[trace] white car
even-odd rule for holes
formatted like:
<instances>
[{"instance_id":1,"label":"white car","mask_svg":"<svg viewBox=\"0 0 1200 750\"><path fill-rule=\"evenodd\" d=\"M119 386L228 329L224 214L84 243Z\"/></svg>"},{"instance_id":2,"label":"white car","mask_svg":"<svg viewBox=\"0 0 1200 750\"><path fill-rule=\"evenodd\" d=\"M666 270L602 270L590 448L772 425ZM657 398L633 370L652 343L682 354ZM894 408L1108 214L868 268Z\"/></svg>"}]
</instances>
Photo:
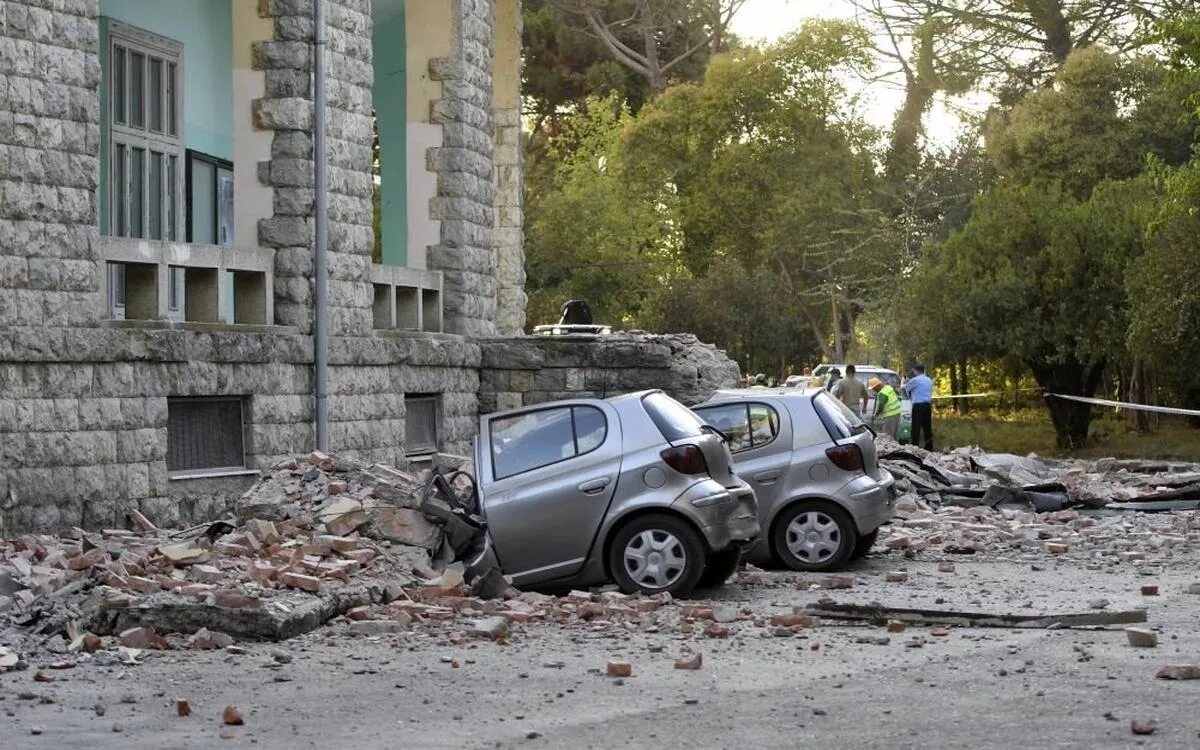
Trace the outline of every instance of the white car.
<instances>
[{"instance_id":1,"label":"white car","mask_svg":"<svg viewBox=\"0 0 1200 750\"><path fill-rule=\"evenodd\" d=\"M912 424L912 401L901 386L901 376L893 370L873 365L855 365L857 379L866 386L872 378L877 378L883 382L892 385L901 398L901 416L896 439L901 443L911 442ZM847 365L841 364L820 364L813 371L814 387L828 388L831 371L836 368L844 377ZM875 393L868 389L868 398L864 418L875 430L882 426L882 420L873 418L875 403Z\"/></svg>"}]
</instances>

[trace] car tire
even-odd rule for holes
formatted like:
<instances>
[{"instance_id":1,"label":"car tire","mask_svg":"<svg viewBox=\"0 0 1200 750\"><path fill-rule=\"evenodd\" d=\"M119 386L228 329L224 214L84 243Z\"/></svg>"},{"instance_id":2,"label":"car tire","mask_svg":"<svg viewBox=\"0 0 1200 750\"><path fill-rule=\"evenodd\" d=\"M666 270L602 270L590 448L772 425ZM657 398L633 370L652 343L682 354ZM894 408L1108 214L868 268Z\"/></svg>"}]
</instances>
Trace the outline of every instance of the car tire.
<instances>
[{"instance_id":1,"label":"car tire","mask_svg":"<svg viewBox=\"0 0 1200 750\"><path fill-rule=\"evenodd\" d=\"M846 563L854 552L858 541L857 531L850 516L836 504L825 501L798 501L785 509L777 518L772 528L772 549L777 559L786 566L796 571L826 571L835 569Z\"/></svg>"},{"instance_id":2,"label":"car tire","mask_svg":"<svg viewBox=\"0 0 1200 750\"><path fill-rule=\"evenodd\" d=\"M867 556L877 539L879 532L878 528L866 534L859 536L853 552L850 559L861 559Z\"/></svg>"},{"instance_id":3,"label":"car tire","mask_svg":"<svg viewBox=\"0 0 1200 750\"><path fill-rule=\"evenodd\" d=\"M742 559L742 553L740 549L734 549L713 553L709 556L703 573L697 585L701 588L714 588L722 585L736 573Z\"/></svg>"},{"instance_id":4,"label":"car tire","mask_svg":"<svg viewBox=\"0 0 1200 750\"><path fill-rule=\"evenodd\" d=\"M666 592L678 597L687 596L697 585L705 571L707 551L704 543L696 531L686 523L671 516L656 514L639 517L622 527L611 539L608 550L609 567L613 579L623 592L630 594L640 593L651 594Z\"/></svg>"}]
</instances>

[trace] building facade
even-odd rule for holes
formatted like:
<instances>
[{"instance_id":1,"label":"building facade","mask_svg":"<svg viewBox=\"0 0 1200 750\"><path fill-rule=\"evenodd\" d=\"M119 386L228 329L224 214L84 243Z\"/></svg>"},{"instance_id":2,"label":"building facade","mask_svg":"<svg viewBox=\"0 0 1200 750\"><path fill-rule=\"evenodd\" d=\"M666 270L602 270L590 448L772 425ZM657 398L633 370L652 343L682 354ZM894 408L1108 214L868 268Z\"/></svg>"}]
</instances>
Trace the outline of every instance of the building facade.
<instances>
[{"instance_id":1,"label":"building facade","mask_svg":"<svg viewBox=\"0 0 1200 750\"><path fill-rule=\"evenodd\" d=\"M309 0L6 0L0 9L0 314L0 531L122 525L131 506L165 524L213 515L261 468L313 445L313 1ZM397 463L413 453L467 450L477 415L481 337L522 328L519 127L519 1L508 0L327 0L331 444L363 458Z\"/></svg>"},{"instance_id":2,"label":"building facade","mask_svg":"<svg viewBox=\"0 0 1200 750\"><path fill-rule=\"evenodd\" d=\"M131 508L164 526L218 518L262 469L314 446L314 0L2 0L0 15L0 537L31 530L122 527ZM736 377L736 368L718 352L686 338L546 342L520 337L524 323L519 92L520 0L325 0L326 6L330 441L331 449L362 459L396 464L442 452L467 453L480 412L569 395L607 394L660 384L693 399Z\"/></svg>"}]
</instances>

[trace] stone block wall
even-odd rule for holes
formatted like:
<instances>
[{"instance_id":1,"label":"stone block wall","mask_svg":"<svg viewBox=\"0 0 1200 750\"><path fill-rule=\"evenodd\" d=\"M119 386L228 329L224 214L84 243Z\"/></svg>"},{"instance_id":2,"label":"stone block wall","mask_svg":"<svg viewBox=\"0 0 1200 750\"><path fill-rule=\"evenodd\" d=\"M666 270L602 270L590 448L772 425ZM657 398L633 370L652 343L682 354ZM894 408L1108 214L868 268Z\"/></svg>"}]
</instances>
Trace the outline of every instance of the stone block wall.
<instances>
[{"instance_id":1,"label":"stone block wall","mask_svg":"<svg viewBox=\"0 0 1200 750\"><path fill-rule=\"evenodd\" d=\"M690 334L662 335L623 333L609 336L521 337L481 339L482 363L478 406L481 414L564 398L606 397L644 389L661 389L685 404L692 405L706 400L719 388L736 386L739 376L738 366L720 350L701 342Z\"/></svg>"},{"instance_id":2,"label":"stone block wall","mask_svg":"<svg viewBox=\"0 0 1200 750\"><path fill-rule=\"evenodd\" d=\"M7 360L16 340L37 348L38 328L58 329L91 323L99 301L99 280L96 262L99 125L99 103L95 93L100 84L96 5L90 2L60 3L12 0L0 4L0 239L4 249L0 254L0 361Z\"/></svg>"},{"instance_id":3,"label":"stone block wall","mask_svg":"<svg viewBox=\"0 0 1200 750\"><path fill-rule=\"evenodd\" d=\"M455 58L432 60L429 75L443 84L443 99L433 104L433 121L443 126L443 145L429 152L430 168L438 174L437 197L432 200L431 217L440 221L441 242L429 249L428 267L443 272L444 323L446 332L472 336L495 334L496 304L496 260L493 245L494 214L492 93L493 0L450 0L455 10Z\"/></svg>"}]
</instances>

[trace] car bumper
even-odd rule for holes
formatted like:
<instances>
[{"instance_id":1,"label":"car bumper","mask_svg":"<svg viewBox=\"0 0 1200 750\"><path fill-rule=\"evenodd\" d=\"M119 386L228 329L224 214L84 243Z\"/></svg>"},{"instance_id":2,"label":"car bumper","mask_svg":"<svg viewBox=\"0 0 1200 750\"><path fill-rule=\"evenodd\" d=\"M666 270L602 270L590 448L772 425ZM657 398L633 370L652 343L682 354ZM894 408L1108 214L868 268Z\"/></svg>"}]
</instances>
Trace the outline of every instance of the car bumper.
<instances>
[{"instance_id":1,"label":"car bumper","mask_svg":"<svg viewBox=\"0 0 1200 750\"><path fill-rule=\"evenodd\" d=\"M879 477L863 476L851 481L840 494L848 499L843 505L851 514L860 535L870 533L891 519L895 514L896 499L893 476L886 469L879 469Z\"/></svg>"},{"instance_id":2,"label":"car bumper","mask_svg":"<svg viewBox=\"0 0 1200 750\"><path fill-rule=\"evenodd\" d=\"M672 508L691 519L700 530L710 550L714 552L734 548L751 546L761 535L757 512L757 503L752 488L740 479L737 485L728 489L714 480L704 480L692 486L672 503Z\"/></svg>"}]
</instances>

